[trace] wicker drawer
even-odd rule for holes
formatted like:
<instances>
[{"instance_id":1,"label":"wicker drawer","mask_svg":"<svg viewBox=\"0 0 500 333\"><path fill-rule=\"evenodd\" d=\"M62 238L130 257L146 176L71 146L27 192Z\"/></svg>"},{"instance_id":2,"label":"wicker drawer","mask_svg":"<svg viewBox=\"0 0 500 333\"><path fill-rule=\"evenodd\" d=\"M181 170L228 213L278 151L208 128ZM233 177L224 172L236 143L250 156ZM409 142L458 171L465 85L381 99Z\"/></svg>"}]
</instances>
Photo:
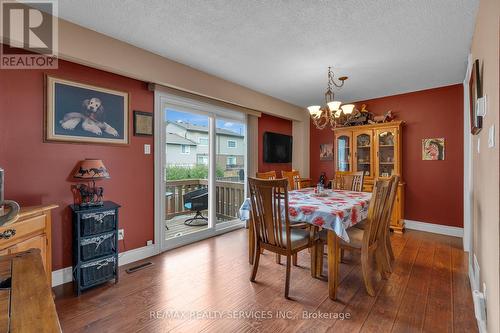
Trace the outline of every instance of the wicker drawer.
<instances>
[{"instance_id":1,"label":"wicker drawer","mask_svg":"<svg viewBox=\"0 0 500 333\"><path fill-rule=\"evenodd\" d=\"M109 233L98 236L83 238L80 243L80 247L81 261L86 261L115 253L116 235L114 231Z\"/></svg>"},{"instance_id":2,"label":"wicker drawer","mask_svg":"<svg viewBox=\"0 0 500 333\"><path fill-rule=\"evenodd\" d=\"M117 268L117 265L115 256L105 258L80 265L80 272L81 286L86 287L90 286L106 281L115 277L115 272Z\"/></svg>"},{"instance_id":3,"label":"wicker drawer","mask_svg":"<svg viewBox=\"0 0 500 333\"><path fill-rule=\"evenodd\" d=\"M91 213L86 213L82 214L81 219L81 236L88 236L106 232L114 230L116 226L116 215L115 210L110 210L108 211L99 212Z\"/></svg>"}]
</instances>

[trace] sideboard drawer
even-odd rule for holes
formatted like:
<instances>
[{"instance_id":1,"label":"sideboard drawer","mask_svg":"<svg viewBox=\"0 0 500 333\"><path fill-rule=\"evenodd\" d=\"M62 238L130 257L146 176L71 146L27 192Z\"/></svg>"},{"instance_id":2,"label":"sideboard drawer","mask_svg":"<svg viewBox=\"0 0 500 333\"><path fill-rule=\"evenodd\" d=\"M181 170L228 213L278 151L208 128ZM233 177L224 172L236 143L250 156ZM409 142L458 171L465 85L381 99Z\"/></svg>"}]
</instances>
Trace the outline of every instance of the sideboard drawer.
<instances>
[{"instance_id":1,"label":"sideboard drawer","mask_svg":"<svg viewBox=\"0 0 500 333\"><path fill-rule=\"evenodd\" d=\"M36 216L17 223L14 223L0 228L0 248L8 247L24 239L33 234L39 233L43 233L46 225L46 215L39 215L41 216Z\"/></svg>"},{"instance_id":2,"label":"sideboard drawer","mask_svg":"<svg viewBox=\"0 0 500 333\"><path fill-rule=\"evenodd\" d=\"M109 211L86 213L81 214L81 236L88 236L106 232L114 230L116 227L116 214L115 210L107 210Z\"/></svg>"},{"instance_id":3,"label":"sideboard drawer","mask_svg":"<svg viewBox=\"0 0 500 333\"><path fill-rule=\"evenodd\" d=\"M3 255L7 254L9 255L18 253L26 251L33 248L41 250L40 251L43 265L45 270L51 272L51 268L47 267L46 257L47 249L47 239L45 234L41 234L43 235L38 235L33 237L17 243L14 245L3 250Z\"/></svg>"}]
</instances>

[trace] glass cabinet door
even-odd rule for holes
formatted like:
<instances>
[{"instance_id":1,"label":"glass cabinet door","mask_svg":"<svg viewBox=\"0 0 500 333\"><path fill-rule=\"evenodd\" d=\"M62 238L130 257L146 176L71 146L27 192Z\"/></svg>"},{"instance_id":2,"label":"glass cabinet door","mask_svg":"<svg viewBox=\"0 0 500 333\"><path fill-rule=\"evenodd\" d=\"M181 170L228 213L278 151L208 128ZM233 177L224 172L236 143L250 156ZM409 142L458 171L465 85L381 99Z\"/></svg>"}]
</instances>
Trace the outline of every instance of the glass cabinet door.
<instances>
[{"instance_id":1,"label":"glass cabinet door","mask_svg":"<svg viewBox=\"0 0 500 333\"><path fill-rule=\"evenodd\" d=\"M365 176L370 177L372 176L372 163L371 159L372 153L372 148L371 141L372 133L370 132L368 133L362 133L356 134L354 139L355 145L355 159L354 157L355 172L365 171Z\"/></svg>"},{"instance_id":2,"label":"glass cabinet door","mask_svg":"<svg viewBox=\"0 0 500 333\"><path fill-rule=\"evenodd\" d=\"M378 177L389 177L398 172L395 168L397 156L396 137L396 129L388 129L390 130L377 131L377 140L378 148L377 146L378 168L377 166Z\"/></svg>"},{"instance_id":3,"label":"glass cabinet door","mask_svg":"<svg viewBox=\"0 0 500 333\"><path fill-rule=\"evenodd\" d=\"M350 162L350 151L351 139L349 135L341 135L337 137L336 144L336 150L337 154L336 161L336 171L351 171Z\"/></svg>"}]
</instances>

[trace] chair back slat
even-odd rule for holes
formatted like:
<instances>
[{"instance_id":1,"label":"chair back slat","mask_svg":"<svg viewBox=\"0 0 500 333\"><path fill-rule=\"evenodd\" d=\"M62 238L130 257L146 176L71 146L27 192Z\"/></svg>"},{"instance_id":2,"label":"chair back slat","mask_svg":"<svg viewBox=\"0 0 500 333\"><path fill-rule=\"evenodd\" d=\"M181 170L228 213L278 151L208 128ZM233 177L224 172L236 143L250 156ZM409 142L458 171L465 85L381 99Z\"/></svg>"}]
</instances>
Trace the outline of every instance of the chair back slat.
<instances>
[{"instance_id":1,"label":"chair back slat","mask_svg":"<svg viewBox=\"0 0 500 333\"><path fill-rule=\"evenodd\" d=\"M372 195L369 206L367 219L368 223L368 227L365 229L363 237L363 245L368 247L375 243L379 238L382 223L387 204L387 200L391 189L391 180L381 179L376 180L374 185Z\"/></svg>"},{"instance_id":2,"label":"chair back slat","mask_svg":"<svg viewBox=\"0 0 500 333\"><path fill-rule=\"evenodd\" d=\"M386 205L385 206L385 210L383 213L381 225L380 230L381 233L388 230L385 230L390 228L390 222L395 201L400 177L397 175L393 175L390 179L390 187Z\"/></svg>"},{"instance_id":3,"label":"chair back slat","mask_svg":"<svg viewBox=\"0 0 500 333\"><path fill-rule=\"evenodd\" d=\"M351 191L355 191L360 192L363 190L364 177L365 173L364 171L360 171L358 172L354 172L352 175L352 180Z\"/></svg>"},{"instance_id":4,"label":"chair back slat","mask_svg":"<svg viewBox=\"0 0 500 333\"><path fill-rule=\"evenodd\" d=\"M251 206L252 217L254 224L255 236L260 242L286 249L290 247L290 236L288 210L288 181L285 179L267 180L252 178L248 178ZM283 230L286 230L286 239L284 239Z\"/></svg>"},{"instance_id":5,"label":"chair back slat","mask_svg":"<svg viewBox=\"0 0 500 333\"><path fill-rule=\"evenodd\" d=\"M333 189L354 191L361 192L363 188L364 183L364 179L365 171L360 171L358 172L336 172L333 187Z\"/></svg>"},{"instance_id":6,"label":"chair back slat","mask_svg":"<svg viewBox=\"0 0 500 333\"><path fill-rule=\"evenodd\" d=\"M289 187L288 185L289 190L293 190L300 189L300 181L301 179L299 171L295 170L289 171L282 170L281 173L282 177L287 179Z\"/></svg>"},{"instance_id":7,"label":"chair back slat","mask_svg":"<svg viewBox=\"0 0 500 333\"><path fill-rule=\"evenodd\" d=\"M256 174L256 178L263 179L273 180L277 178L276 171L271 171L267 172L257 172Z\"/></svg>"}]
</instances>

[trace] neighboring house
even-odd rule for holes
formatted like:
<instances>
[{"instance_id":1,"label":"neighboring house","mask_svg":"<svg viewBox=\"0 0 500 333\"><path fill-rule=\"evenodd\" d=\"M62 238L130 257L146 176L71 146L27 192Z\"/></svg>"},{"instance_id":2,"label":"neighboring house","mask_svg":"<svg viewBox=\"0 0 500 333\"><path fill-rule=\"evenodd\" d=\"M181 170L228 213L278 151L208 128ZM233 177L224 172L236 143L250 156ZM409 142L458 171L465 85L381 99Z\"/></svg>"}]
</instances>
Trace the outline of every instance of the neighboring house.
<instances>
[{"instance_id":1,"label":"neighboring house","mask_svg":"<svg viewBox=\"0 0 500 333\"><path fill-rule=\"evenodd\" d=\"M191 140L188 139L175 133L166 133L166 141L167 145L166 149L167 157L167 164L190 167L197 164L197 144Z\"/></svg>"},{"instance_id":2,"label":"neighboring house","mask_svg":"<svg viewBox=\"0 0 500 333\"><path fill-rule=\"evenodd\" d=\"M216 133L216 144L217 166L225 171L242 169L244 165L244 159L246 146L245 145L244 135L229 130L217 128ZM170 134L186 139L196 145L195 151L195 164L208 164L208 127L182 122L172 122L168 121L166 126L167 136ZM167 139L167 164L173 164L172 160L177 160L178 151L172 148L170 151L170 145Z\"/></svg>"}]
</instances>

